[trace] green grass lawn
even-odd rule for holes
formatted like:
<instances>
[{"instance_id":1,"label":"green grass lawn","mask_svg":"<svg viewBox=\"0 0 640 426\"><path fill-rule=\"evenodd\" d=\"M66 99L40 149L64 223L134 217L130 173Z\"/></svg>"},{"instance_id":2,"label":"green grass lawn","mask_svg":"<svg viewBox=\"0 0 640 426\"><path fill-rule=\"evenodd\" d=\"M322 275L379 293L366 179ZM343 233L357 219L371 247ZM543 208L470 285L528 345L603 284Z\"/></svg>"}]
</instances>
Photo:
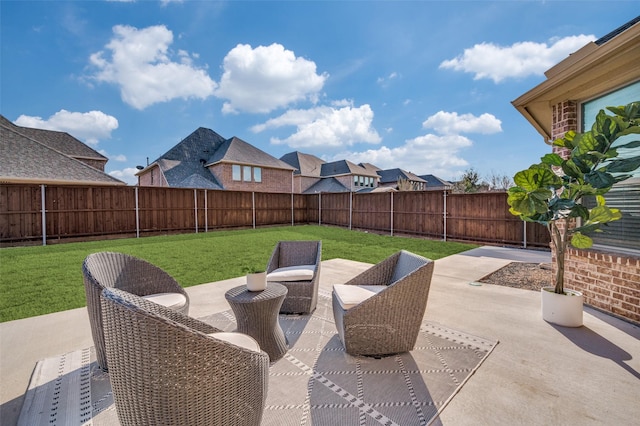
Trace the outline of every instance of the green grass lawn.
<instances>
[{"instance_id":1,"label":"green grass lawn","mask_svg":"<svg viewBox=\"0 0 640 426\"><path fill-rule=\"evenodd\" d=\"M276 243L281 240L321 240L323 244L322 260L341 258L371 263L376 263L400 249L404 249L434 260L477 247L477 245L423 239L385 236L330 227L309 225L305 226L266 228L177 235L63 244L33 247L7 248L0 249L0 322L13 320L86 306L81 268L82 262L88 254L101 251L113 251L125 253L145 259L168 272L184 287L227 279L244 275L245 268L251 266L264 268Z\"/></svg>"}]
</instances>

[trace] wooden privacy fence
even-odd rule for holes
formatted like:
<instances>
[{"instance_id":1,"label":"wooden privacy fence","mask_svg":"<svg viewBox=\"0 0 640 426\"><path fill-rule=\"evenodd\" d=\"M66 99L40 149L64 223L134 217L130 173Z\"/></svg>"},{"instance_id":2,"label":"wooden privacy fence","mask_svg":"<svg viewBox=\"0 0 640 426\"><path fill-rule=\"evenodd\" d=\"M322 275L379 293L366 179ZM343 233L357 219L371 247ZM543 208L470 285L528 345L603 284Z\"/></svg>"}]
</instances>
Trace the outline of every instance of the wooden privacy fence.
<instances>
[{"instance_id":1,"label":"wooden privacy fence","mask_svg":"<svg viewBox=\"0 0 640 426\"><path fill-rule=\"evenodd\" d=\"M505 245L548 248L549 238L546 229L538 224L526 224L509 213L505 193L452 194L444 191L413 192L292 194L151 187L68 186L54 185L2 184L0 188L0 244L6 246L37 242L43 244L61 241L97 239L101 237L153 235L163 233L205 232L216 229L305 224L331 225L394 235L398 234Z\"/></svg>"}]
</instances>

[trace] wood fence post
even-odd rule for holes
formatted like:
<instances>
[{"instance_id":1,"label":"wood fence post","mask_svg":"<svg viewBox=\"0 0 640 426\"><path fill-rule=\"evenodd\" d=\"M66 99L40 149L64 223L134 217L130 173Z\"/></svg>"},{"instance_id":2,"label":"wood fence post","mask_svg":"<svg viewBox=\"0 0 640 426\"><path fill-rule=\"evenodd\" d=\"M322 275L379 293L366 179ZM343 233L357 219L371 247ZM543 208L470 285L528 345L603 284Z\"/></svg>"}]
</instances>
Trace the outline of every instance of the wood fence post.
<instances>
[{"instance_id":1,"label":"wood fence post","mask_svg":"<svg viewBox=\"0 0 640 426\"><path fill-rule=\"evenodd\" d=\"M322 201L321 200L321 194L319 191L318 196L318 223L320 226L322 222L321 221L322 210L321 205Z\"/></svg>"}]
</instances>

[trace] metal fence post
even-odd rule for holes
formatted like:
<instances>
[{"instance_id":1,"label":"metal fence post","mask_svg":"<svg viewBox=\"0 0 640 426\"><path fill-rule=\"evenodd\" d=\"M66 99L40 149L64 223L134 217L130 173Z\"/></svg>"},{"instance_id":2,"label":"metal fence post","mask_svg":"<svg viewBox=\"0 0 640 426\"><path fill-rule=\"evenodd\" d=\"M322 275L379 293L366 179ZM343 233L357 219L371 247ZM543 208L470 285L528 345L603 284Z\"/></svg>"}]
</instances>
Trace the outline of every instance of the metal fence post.
<instances>
[{"instance_id":1,"label":"metal fence post","mask_svg":"<svg viewBox=\"0 0 640 426\"><path fill-rule=\"evenodd\" d=\"M136 238L139 238L140 234L139 215L139 196L138 192L139 188L137 185L134 192L135 194L135 206L136 226Z\"/></svg>"},{"instance_id":2,"label":"metal fence post","mask_svg":"<svg viewBox=\"0 0 640 426\"><path fill-rule=\"evenodd\" d=\"M204 208L205 228L205 233L208 232L208 206L207 195L207 191L205 188L204 193Z\"/></svg>"},{"instance_id":3,"label":"metal fence post","mask_svg":"<svg viewBox=\"0 0 640 426\"><path fill-rule=\"evenodd\" d=\"M349 230L353 229L352 228L352 224L353 206L353 192L350 192L349 205Z\"/></svg>"},{"instance_id":4,"label":"metal fence post","mask_svg":"<svg viewBox=\"0 0 640 426\"><path fill-rule=\"evenodd\" d=\"M45 190L45 186L43 183L41 186L41 216L42 238L42 245L46 247L46 209L45 205L46 201Z\"/></svg>"},{"instance_id":5,"label":"metal fence post","mask_svg":"<svg viewBox=\"0 0 640 426\"><path fill-rule=\"evenodd\" d=\"M194 189L194 204L195 232L197 235L198 231L198 222L197 203L197 189Z\"/></svg>"},{"instance_id":6,"label":"metal fence post","mask_svg":"<svg viewBox=\"0 0 640 426\"><path fill-rule=\"evenodd\" d=\"M443 240L446 241L447 239L447 192L445 189L443 192L444 201L443 222Z\"/></svg>"},{"instance_id":7,"label":"metal fence post","mask_svg":"<svg viewBox=\"0 0 640 426\"><path fill-rule=\"evenodd\" d=\"M393 191L389 191L390 197L390 235L393 236L394 226L394 206Z\"/></svg>"}]
</instances>

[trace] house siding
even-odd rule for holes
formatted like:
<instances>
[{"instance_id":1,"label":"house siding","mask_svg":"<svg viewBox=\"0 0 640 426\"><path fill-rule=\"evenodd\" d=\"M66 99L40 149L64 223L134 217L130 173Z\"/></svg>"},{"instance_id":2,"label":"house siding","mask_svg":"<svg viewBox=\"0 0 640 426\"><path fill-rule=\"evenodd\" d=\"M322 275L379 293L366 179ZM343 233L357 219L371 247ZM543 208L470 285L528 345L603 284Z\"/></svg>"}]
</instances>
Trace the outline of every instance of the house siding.
<instances>
[{"instance_id":1,"label":"house siding","mask_svg":"<svg viewBox=\"0 0 640 426\"><path fill-rule=\"evenodd\" d=\"M565 255L565 287L583 292L585 303L596 308L626 319L640 325L640 255L614 253L596 247L586 250L571 248ZM552 110L553 124L552 139L560 138L567 132L571 130L578 131L577 110L578 106L576 102L570 101L565 101L553 106ZM565 157L569 155L569 151L563 148L558 149L554 147L554 151ZM555 248L552 244L554 277L557 268L555 252ZM574 226L575 221L571 221L569 226Z\"/></svg>"},{"instance_id":2,"label":"house siding","mask_svg":"<svg viewBox=\"0 0 640 426\"><path fill-rule=\"evenodd\" d=\"M146 171L142 174L138 175L138 185L141 186L167 187L169 186L166 180L158 167L156 165L150 169Z\"/></svg>"}]
</instances>

